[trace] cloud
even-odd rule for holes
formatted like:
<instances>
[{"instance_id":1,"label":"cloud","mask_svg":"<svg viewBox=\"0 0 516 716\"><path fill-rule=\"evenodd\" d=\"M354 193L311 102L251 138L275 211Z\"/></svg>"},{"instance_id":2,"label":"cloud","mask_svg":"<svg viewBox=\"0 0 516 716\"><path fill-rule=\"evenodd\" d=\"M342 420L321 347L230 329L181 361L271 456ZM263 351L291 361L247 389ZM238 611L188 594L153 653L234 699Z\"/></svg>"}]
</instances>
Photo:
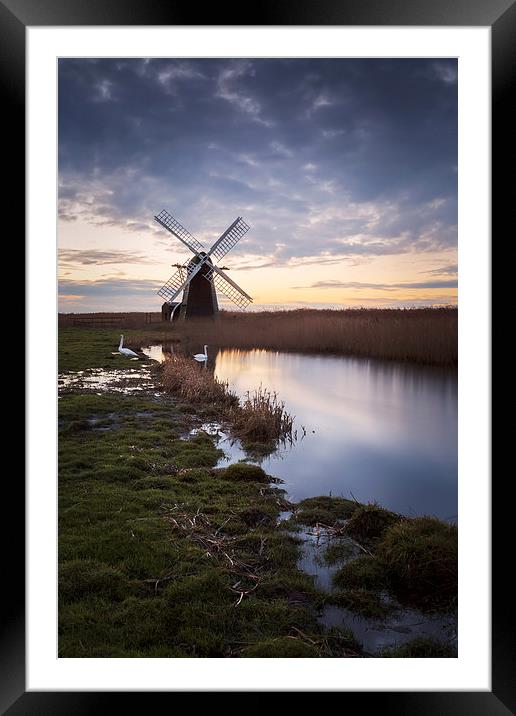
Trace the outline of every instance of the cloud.
<instances>
[{"instance_id":1,"label":"cloud","mask_svg":"<svg viewBox=\"0 0 516 716\"><path fill-rule=\"evenodd\" d=\"M67 296L71 295L85 297L93 296L99 298L104 298L114 296L131 296L140 294L151 295L159 290L163 282L151 280L118 279L107 278L87 281L80 281L68 279L59 279L59 292L60 296Z\"/></svg>"},{"instance_id":2,"label":"cloud","mask_svg":"<svg viewBox=\"0 0 516 716\"><path fill-rule=\"evenodd\" d=\"M153 264L157 262L136 251L111 251L91 249L86 250L68 249L59 249L59 261L61 266L93 265L116 264Z\"/></svg>"},{"instance_id":3,"label":"cloud","mask_svg":"<svg viewBox=\"0 0 516 716\"><path fill-rule=\"evenodd\" d=\"M96 100L100 102L104 102L109 101L113 99L113 84L110 80L104 79L99 82L96 86L97 92Z\"/></svg>"},{"instance_id":4,"label":"cloud","mask_svg":"<svg viewBox=\"0 0 516 716\"><path fill-rule=\"evenodd\" d=\"M457 65L452 64L446 61L444 62L435 62L433 65L433 69L437 78L446 84L450 84L452 85L457 83L458 77Z\"/></svg>"},{"instance_id":5,"label":"cloud","mask_svg":"<svg viewBox=\"0 0 516 716\"><path fill-rule=\"evenodd\" d=\"M379 290L390 291L402 289L428 289L457 288L457 281L438 281L416 282L394 283L377 283L355 282L345 282L337 280L328 280L326 281L317 281L308 286L304 286L292 287L296 289L308 288L325 289L348 289L371 290Z\"/></svg>"},{"instance_id":6,"label":"cloud","mask_svg":"<svg viewBox=\"0 0 516 716\"><path fill-rule=\"evenodd\" d=\"M182 62L178 63L172 61L169 65L160 69L157 74L157 78L160 83L168 89L171 89L171 81L178 80L206 80L206 76L191 64Z\"/></svg>"},{"instance_id":7,"label":"cloud","mask_svg":"<svg viewBox=\"0 0 516 716\"><path fill-rule=\"evenodd\" d=\"M439 268L434 269L423 272L423 273L427 273L433 275L457 275L458 271L458 264L450 264L452 265L443 266Z\"/></svg>"},{"instance_id":8,"label":"cloud","mask_svg":"<svg viewBox=\"0 0 516 716\"><path fill-rule=\"evenodd\" d=\"M261 116L262 108L260 103L253 95L248 85L242 80L254 77L254 68L252 63L248 61L237 61L226 66L220 71L217 81L215 97L224 99L240 111L247 115L254 121L267 127L274 126L272 121L265 119Z\"/></svg>"}]
</instances>

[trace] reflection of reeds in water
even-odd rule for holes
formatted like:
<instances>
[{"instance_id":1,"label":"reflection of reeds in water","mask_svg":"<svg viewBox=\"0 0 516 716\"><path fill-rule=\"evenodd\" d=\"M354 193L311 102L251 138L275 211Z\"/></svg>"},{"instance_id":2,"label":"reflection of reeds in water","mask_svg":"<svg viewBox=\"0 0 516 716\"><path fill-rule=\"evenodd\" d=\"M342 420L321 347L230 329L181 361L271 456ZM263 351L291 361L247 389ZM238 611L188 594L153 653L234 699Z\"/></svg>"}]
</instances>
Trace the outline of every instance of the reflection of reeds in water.
<instances>
[{"instance_id":1,"label":"reflection of reeds in water","mask_svg":"<svg viewBox=\"0 0 516 716\"><path fill-rule=\"evenodd\" d=\"M293 417L286 411L284 403L278 399L278 395L261 386L253 392L248 392L241 405L236 394L231 392L228 382L219 380L210 371L184 356L178 354L167 358L163 366L162 381L165 389L185 400L200 406L211 405L219 410L221 418L228 420L232 427L235 436L242 440L243 444L256 443L269 444L294 440L293 427Z\"/></svg>"}]
</instances>

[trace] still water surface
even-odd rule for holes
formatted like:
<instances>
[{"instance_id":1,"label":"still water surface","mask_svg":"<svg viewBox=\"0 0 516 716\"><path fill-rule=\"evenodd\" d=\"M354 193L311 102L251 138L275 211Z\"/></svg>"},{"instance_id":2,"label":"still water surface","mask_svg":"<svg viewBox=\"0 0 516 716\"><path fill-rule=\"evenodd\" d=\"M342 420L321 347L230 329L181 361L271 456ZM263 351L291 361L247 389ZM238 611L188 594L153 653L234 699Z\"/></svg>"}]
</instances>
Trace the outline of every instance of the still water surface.
<instances>
[{"instance_id":1,"label":"still water surface","mask_svg":"<svg viewBox=\"0 0 516 716\"><path fill-rule=\"evenodd\" d=\"M277 392L289 413L294 415L299 438L292 447L282 448L260 463L265 471L284 480L290 498L296 500L319 495L352 496L361 502L376 501L386 508L408 515L430 514L451 521L457 521L457 374L452 370L347 357L319 356L256 350L245 351L224 349L211 351L209 364L218 378L229 381L231 388L242 397L260 385ZM230 461L246 458L240 447L226 440L220 445ZM166 354L160 346L152 346L144 351L155 360L163 360Z\"/></svg>"},{"instance_id":2,"label":"still water surface","mask_svg":"<svg viewBox=\"0 0 516 716\"><path fill-rule=\"evenodd\" d=\"M290 448L279 450L261 463L266 472L282 478L291 498L298 500L310 496L328 494L354 497L360 502L377 501L385 507L409 515L429 514L455 521L457 516L457 377L454 371L352 358L290 354L258 350L220 350L215 357L215 375L224 380L241 396L261 384L279 394L289 412L295 415L299 435L305 426L306 435Z\"/></svg>"}]
</instances>

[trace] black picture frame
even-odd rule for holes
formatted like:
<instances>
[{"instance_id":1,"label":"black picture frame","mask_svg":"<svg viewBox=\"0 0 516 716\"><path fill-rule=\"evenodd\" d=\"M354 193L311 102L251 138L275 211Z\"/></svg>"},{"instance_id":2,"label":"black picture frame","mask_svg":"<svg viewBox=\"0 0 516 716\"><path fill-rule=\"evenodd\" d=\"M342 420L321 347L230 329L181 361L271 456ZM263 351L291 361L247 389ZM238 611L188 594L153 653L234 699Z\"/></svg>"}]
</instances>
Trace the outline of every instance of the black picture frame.
<instances>
[{"instance_id":1,"label":"black picture frame","mask_svg":"<svg viewBox=\"0 0 516 716\"><path fill-rule=\"evenodd\" d=\"M6 0L0 0L0 76L5 142L15 148L15 160L10 164L7 204L15 217L25 216L25 31L28 26L135 25L233 25L490 26L492 35L492 235L501 234L511 208L511 183L504 178L511 175L516 118L509 101L516 63L516 0L321 0L264 0L254 7L215 4L202 6L162 0ZM20 474L17 480L10 479L9 510L15 516L9 529L8 542L4 536L4 603L0 647L0 710L13 716L20 714L72 714L102 713L115 706L125 708L119 699L126 701L128 710L156 708L156 698L171 698L169 693L80 692L25 692L25 614L24 485ZM347 692L345 706L353 709L355 697L360 696L360 707L368 706L385 714L416 715L436 714L503 715L516 712L516 667L512 593L505 586L507 545L511 544L509 502L502 495L503 485L492 482L493 511L492 676L492 692ZM201 14L203 23L196 22Z\"/></svg>"}]
</instances>

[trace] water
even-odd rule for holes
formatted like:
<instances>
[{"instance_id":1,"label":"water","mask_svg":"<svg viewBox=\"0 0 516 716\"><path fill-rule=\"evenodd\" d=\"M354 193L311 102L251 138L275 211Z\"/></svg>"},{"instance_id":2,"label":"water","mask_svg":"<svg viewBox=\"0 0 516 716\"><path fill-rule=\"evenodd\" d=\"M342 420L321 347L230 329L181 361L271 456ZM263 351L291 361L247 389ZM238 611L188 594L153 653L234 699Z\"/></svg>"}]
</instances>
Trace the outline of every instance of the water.
<instances>
[{"instance_id":1,"label":"water","mask_svg":"<svg viewBox=\"0 0 516 716\"><path fill-rule=\"evenodd\" d=\"M411 641L417 637L426 637L450 645L455 651L457 648L457 620L455 614L427 614L414 609L402 608L398 604L392 614L383 619L374 619L358 615L347 609L331 605L325 605L320 614L319 621L327 628L334 626L350 628L366 653L377 654L384 649L398 646ZM323 592L332 592L334 588L332 582L333 575L345 563L363 553L352 539L344 537L339 538L340 542L345 541L349 543L349 557L330 567L323 558L324 547L330 543L331 539L325 538L324 530L318 535L314 535L314 530L306 529L297 534L303 539L298 567L313 576L315 585ZM386 601L393 602L385 595Z\"/></svg>"},{"instance_id":2,"label":"water","mask_svg":"<svg viewBox=\"0 0 516 716\"><path fill-rule=\"evenodd\" d=\"M224 380L241 396L260 384L279 393L289 412L295 415L299 435L303 425L307 434L291 448L279 450L261 463L266 472L282 478L291 498L298 500L309 496L329 494L356 498L359 502L376 501L389 509L408 515L430 514L448 520L457 518L457 377L454 371L352 358L289 354L256 350L250 351L222 350L215 357L215 375Z\"/></svg>"},{"instance_id":3,"label":"water","mask_svg":"<svg viewBox=\"0 0 516 716\"><path fill-rule=\"evenodd\" d=\"M58 375L58 391L63 392L71 390L75 392L95 392L99 395L103 392L114 392L128 394L148 392L152 389L156 390L155 377L146 365L139 368L120 370L115 369L109 370L102 368L92 368L84 370L67 372Z\"/></svg>"}]
</instances>

